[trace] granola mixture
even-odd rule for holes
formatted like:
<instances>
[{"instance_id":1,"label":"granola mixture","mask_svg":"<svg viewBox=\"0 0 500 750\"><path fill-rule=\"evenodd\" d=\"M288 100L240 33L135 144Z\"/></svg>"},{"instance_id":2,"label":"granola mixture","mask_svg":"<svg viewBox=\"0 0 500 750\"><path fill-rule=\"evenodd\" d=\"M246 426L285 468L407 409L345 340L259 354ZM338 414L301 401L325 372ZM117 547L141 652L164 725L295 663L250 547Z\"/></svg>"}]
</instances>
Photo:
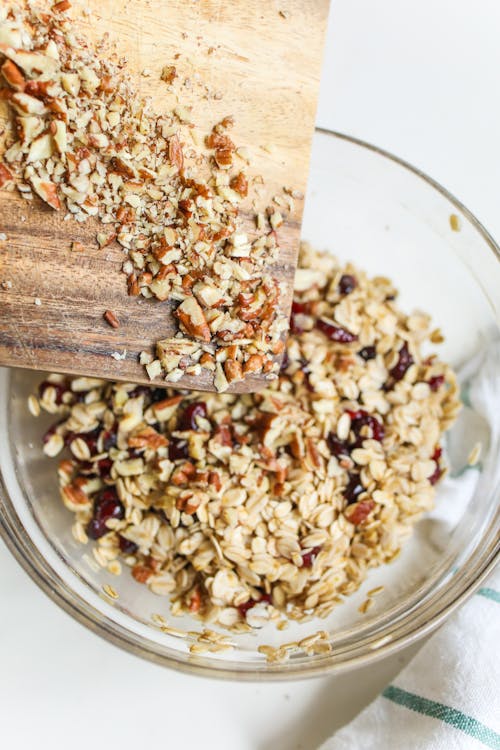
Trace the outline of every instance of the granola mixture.
<instances>
[{"instance_id":1,"label":"granola mixture","mask_svg":"<svg viewBox=\"0 0 500 750\"><path fill-rule=\"evenodd\" d=\"M52 457L69 447L69 455L58 464L62 501L75 515L73 535L82 544L91 543L96 560L114 574L129 566L133 577L156 593L171 597L173 615L186 611L204 620L239 629L257 626L267 619L324 617L363 581L369 568L392 561L417 520L433 506L434 486L445 472L439 441L460 408L455 376L446 364L421 352L423 342L443 340L439 331L431 331L429 317L419 311L407 316L397 307L395 290L388 278L370 278L352 266L341 267L332 255L317 253L302 245L289 338L280 377L261 393L240 395L187 393L52 374L30 399L30 410L36 416L42 407L60 420L44 436L44 452Z\"/></svg>"},{"instance_id":2,"label":"granola mixture","mask_svg":"<svg viewBox=\"0 0 500 750\"><path fill-rule=\"evenodd\" d=\"M287 320L280 308L281 290L272 268L279 255L277 231L299 195L289 188L274 199L276 206L256 215L254 231L244 232L238 205L248 197L253 183L246 173L247 160L228 134L234 124L231 116L216 124L203 145L197 143L190 108L180 105L163 114L154 113L151 103L138 95L136 85L126 73L126 60L119 59L105 39L99 49L78 33L68 13L71 3L63 0L46 9L30 3L0 7L0 99L6 100L13 121L0 168L0 188L17 189L27 201L37 195L55 211L66 211L64 218L82 222L97 216L102 224L96 239L101 249L117 241L127 254L123 266L130 295L156 299L172 308L179 327L176 337L159 341L155 356L145 351L140 358L151 379L163 376L176 383L186 374L198 375L204 367L213 373L215 388L221 392L250 373L263 373L274 379L280 366L274 359L283 352ZM163 69L161 86L172 85L176 76L175 65ZM79 242L71 244L72 252L84 249Z\"/></svg>"}]
</instances>

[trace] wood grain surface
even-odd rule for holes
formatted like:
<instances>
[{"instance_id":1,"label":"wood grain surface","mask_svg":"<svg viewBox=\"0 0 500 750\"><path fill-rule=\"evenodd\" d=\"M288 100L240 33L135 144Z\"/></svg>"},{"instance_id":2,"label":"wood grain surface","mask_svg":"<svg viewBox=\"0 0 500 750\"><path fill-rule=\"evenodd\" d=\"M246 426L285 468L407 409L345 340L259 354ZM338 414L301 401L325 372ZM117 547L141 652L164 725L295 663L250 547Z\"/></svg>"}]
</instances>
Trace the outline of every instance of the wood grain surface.
<instances>
[{"instance_id":1,"label":"wood grain surface","mask_svg":"<svg viewBox=\"0 0 500 750\"><path fill-rule=\"evenodd\" d=\"M188 81L177 93L182 104L193 106L193 118L200 142L213 125L228 114L234 116L236 124L231 135L237 145L248 148L251 163L248 174L263 175L268 201L286 185L305 192L318 91L328 0L251 0L128 0L86 0L92 14L84 16L73 2L75 25L95 40L108 31L127 60L142 95L151 95L158 113L170 109L178 103L173 93L159 81L161 69L174 61L180 77ZM0 289L0 364L147 383L151 382L137 358L142 349L153 350L154 343L177 330L169 303L127 296L126 279L121 269L125 254L118 244L99 250L94 239L100 223L93 218L83 224L63 220L63 212L55 212L38 201L26 202L15 192L1 191L0 196L0 230L8 239L0 243L0 282L12 281L11 289ZM278 232L281 252L275 275L286 283L288 292L282 306L289 308L303 211L300 201L290 219ZM200 377L182 379L182 387L213 391L209 372ZM263 386L261 375L232 386L231 391L248 391ZM102 319L105 309L113 309L121 324L114 330ZM254 223L250 201L242 206L244 224ZM70 252L72 241L82 242L86 252ZM110 355L127 351L124 359L118 361Z\"/></svg>"}]
</instances>

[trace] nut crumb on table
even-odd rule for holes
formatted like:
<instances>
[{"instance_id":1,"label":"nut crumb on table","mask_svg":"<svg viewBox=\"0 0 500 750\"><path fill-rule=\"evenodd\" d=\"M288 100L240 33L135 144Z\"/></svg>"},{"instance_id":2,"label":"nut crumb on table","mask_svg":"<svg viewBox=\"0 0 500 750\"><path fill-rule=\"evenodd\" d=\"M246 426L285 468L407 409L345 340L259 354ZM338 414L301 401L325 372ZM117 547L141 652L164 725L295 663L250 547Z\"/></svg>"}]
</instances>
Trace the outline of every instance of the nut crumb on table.
<instances>
[{"instance_id":1,"label":"nut crumb on table","mask_svg":"<svg viewBox=\"0 0 500 750\"><path fill-rule=\"evenodd\" d=\"M117 559L130 569L132 576L156 594L169 597L172 616L185 613L241 632L260 627L270 620L281 630L286 619L303 621L326 616L363 582L370 569L395 559L418 518L433 507L435 486L446 472L440 442L460 408L456 378L451 369L434 355L420 354L432 331L430 317L421 312L405 315L396 304L396 292L390 280L381 276L371 279L351 264L342 268L332 255L318 253L302 244L289 337L279 377L260 393L237 395L174 391L87 378L50 375L29 403L32 415L43 409L59 420L45 434L43 451L50 457L69 450L58 466L62 502L74 514L73 537L92 546L96 561L104 568ZM299 646L295 642L278 648L261 647L269 659L280 661ZM380 586L371 589L361 610L372 607ZM320 638L315 648L326 652L328 644Z\"/></svg>"}]
</instances>

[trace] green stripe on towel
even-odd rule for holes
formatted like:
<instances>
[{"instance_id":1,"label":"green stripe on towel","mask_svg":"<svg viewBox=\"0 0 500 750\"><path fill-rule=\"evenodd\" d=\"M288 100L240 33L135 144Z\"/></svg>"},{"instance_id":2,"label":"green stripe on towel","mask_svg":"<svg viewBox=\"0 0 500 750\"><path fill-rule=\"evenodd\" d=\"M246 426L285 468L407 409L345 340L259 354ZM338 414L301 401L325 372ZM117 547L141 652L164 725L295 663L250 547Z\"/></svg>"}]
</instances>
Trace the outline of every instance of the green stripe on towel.
<instances>
[{"instance_id":1,"label":"green stripe on towel","mask_svg":"<svg viewBox=\"0 0 500 750\"><path fill-rule=\"evenodd\" d=\"M477 720L453 708L406 691L393 685L389 685L383 692L382 695L393 702L416 712L442 721L472 737L493 750L500 750L500 735Z\"/></svg>"},{"instance_id":2,"label":"green stripe on towel","mask_svg":"<svg viewBox=\"0 0 500 750\"><path fill-rule=\"evenodd\" d=\"M477 593L480 595L490 599L500 604L500 592L488 587L484 587L479 589L478 589Z\"/></svg>"}]
</instances>

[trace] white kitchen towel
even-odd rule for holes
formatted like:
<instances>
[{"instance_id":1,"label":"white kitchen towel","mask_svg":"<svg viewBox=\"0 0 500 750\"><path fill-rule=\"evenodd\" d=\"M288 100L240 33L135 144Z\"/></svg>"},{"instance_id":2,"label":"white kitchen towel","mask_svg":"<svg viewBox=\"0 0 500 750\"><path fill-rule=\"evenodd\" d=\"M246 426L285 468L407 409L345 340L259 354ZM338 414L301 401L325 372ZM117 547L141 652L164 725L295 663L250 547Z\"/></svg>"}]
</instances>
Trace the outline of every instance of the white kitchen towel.
<instances>
[{"instance_id":1,"label":"white kitchen towel","mask_svg":"<svg viewBox=\"0 0 500 750\"><path fill-rule=\"evenodd\" d=\"M487 581L445 625L427 641L415 657L380 695L350 723L323 744L321 750L477 750L488 748L500 750L500 568ZM447 497L453 496L459 513L463 511L475 489L479 489L488 473L488 483L494 481L498 487L500 444L500 343L479 354L460 371L464 409L459 421L457 433L449 443L451 477L442 482L440 499L443 505L436 528L444 539L458 519L453 513L447 515ZM467 451L477 441L482 442L485 473L481 477L479 471L469 468L453 478L453 468L463 466L464 441L468 444Z\"/></svg>"}]
</instances>

